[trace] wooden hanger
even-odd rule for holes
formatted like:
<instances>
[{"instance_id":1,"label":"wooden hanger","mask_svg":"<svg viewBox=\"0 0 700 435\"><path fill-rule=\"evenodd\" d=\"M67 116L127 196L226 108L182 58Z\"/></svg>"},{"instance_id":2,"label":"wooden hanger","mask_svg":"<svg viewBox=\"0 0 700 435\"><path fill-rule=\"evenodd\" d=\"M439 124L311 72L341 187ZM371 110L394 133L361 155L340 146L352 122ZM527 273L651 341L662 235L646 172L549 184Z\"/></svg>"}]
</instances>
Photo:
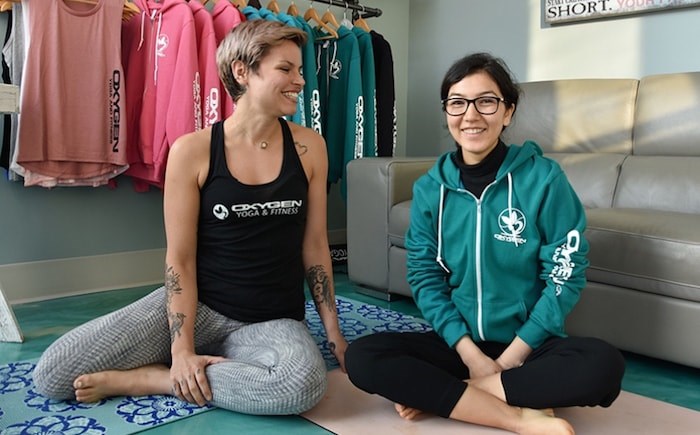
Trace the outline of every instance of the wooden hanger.
<instances>
[{"instance_id":1,"label":"wooden hanger","mask_svg":"<svg viewBox=\"0 0 700 435\"><path fill-rule=\"evenodd\" d=\"M280 12L280 8L276 0L271 0L267 5L267 9L273 12L274 13L279 14Z\"/></svg>"},{"instance_id":2,"label":"wooden hanger","mask_svg":"<svg viewBox=\"0 0 700 435\"><path fill-rule=\"evenodd\" d=\"M318 15L317 11L314 9L312 3L309 8L306 12L304 16L304 20L308 22L308 21L313 20L317 25L328 33L332 38L337 39L338 35L337 31L324 22ZM323 38L315 38L318 39L325 39Z\"/></svg>"},{"instance_id":3,"label":"wooden hanger","mask_svg":"<svg viewBox=\"0 0 700 435\"><path fill-rule=\"evenodd\" d=\"M240 10L241 10L247 6L247 1L245 0L232 0L232 4Z\"/></svg>"},{"instance_id":4,"label":"wooden hanger","mask_svg":"<svg viewBox=\"0 0 700 435\"><path fill-rule=\"evenodd\" d=\"M287 14L291 16L299 16L300 14L298 9L293 0L287 10Z\"/></svg>"},{"instance_id":5,"label":"wooden hanger","mask_svg":"<svg viewBox=\"0 0 700 435\"><path fill-rule=\"evenodd\" d=\"M128 11L129 15L128 19L129 19L133 16L142 13L138 6L135 5L135 4L128 0L124 0L124 4L123 19L124 17L124 12Z\"/></svg>"},{"instance_id":6,"label":"wooden hanger","mask_svg":"<svg viewBox=\"0 0 700 435\"><path fill-rule=\"evenodd\" d=\"M366 32L370 32L372 30L364 19L361 14L358 14L358 19L354 20L353 25L358 27L366 31ZM364 6L362 6L363 10L363 14L364 12Z\"/></svg>"},{"instance_id":7,"label":"wooden hanger","mask_svg":"<svg viewBox=\"0 0 700 435\"><path fill-rule=\"evenodd\" d=\"M2 0L4 1L0 1L0 12L10 11L12 8L12 4L13 2L9 0Z\"/></svg>"},{"instance_id":8,"label":"wooden hanger","mask_svg":"<svg viewBox=\"0 0 700 435\"><path fill-rule=\"evenodd\" d=\"M335 17L335 15L330 11L330 7L328 7L326 11L321 18L321 21L332 26L336 29L340 29L340 25Z\"/></svg>"},{"instance_id":9,"label":"wooden hanger","mask_svg":"<svg viewBox=\"0 0 700 435\"><path fill-rule=\"evenodd\" d=\"M358 27L362 29L367 32L371 32L371 29L363 18L361 16L353 22L353 25Z\"/></svg>"}]
</instances>

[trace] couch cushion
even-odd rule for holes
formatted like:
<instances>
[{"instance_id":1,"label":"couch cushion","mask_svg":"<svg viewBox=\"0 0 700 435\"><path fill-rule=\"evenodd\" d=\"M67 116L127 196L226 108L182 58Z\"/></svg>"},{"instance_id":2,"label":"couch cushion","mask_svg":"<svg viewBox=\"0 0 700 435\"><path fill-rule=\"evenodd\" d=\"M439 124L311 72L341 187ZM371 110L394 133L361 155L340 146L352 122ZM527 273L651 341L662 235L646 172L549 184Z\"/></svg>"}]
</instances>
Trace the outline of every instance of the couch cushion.
<instances>
[{"instance_id":1,"label":"couch cushion","mask_svg":"<svg viewBox=\"0 0 700 435\"><path fill-rule=\"evenodd\" d=\"M636 110L636 117L633 134L633 155L658 156L700 156L700 124L698 120L700 116L700 72L664 74L643 77L640 82Z\"/></svg>"},{"instance_id":2,"label":"couch cushion","mask_svg":"<svg viewBox=\"0 0 700 435\"><path fill-rule=\"evenodd\" d=\"M505 143L522 143L526 140L533 140L541 146L545 153L596 153L629 154L632 149L632 131L634 123L634 113L639 81L635 79L572 79L523 83L521 85L523 93L512 122L505 130L503 136Z\"/></svg>"},{"instance_id":3,"label":"couch cushion","mask_svg":"<svg viewBox=\"0 0 700 435\"><path fill-rule=\"evenodd\" d=\"M566 174L569 181L583 204L587 208L611 207L620 168L625 158L625 155L598 153L549 153L545 155L558 162Z\"/></svg>"},{"instance_id":4,"label":"couch cushion","mask_svg":"<svg viewBox=\"0 0 700 435\"><path fill-rule=\"evenodd\" d=\"M610 209L600 208L587 210L588 224L586 236L590 244L590 265L587 276L589 280L676 298L700 302L700 274L697 260L700 256L700 228L698 215L692 214L641 209Z\"/></svg>"},{"instance_id":5,"label":"couch cushion","mask_svg":"<svg viewBox=\"0 0 700 435\"><path fill-rule=\"evenodd\" d=\"M405 235L409 225L410 217L411 200L404 201L397 204L392 207L389 213L389 223L388 228L390 245L405 248Z\"/></svg>"},{"instance_id":6,"label":"couch cushion","mask_svg":"<svg viewBox=\"0 0 700 435\"><path fill-rule=\"evenodd\" d=\"M617 187L614 203L614 207L648 209L686 213L692 213L696 215L694 224L696 228L700 222L700 173L700 157L684 156L638 156L634 155L628 157L623 163Z\"/></svg>"}]
</instances>

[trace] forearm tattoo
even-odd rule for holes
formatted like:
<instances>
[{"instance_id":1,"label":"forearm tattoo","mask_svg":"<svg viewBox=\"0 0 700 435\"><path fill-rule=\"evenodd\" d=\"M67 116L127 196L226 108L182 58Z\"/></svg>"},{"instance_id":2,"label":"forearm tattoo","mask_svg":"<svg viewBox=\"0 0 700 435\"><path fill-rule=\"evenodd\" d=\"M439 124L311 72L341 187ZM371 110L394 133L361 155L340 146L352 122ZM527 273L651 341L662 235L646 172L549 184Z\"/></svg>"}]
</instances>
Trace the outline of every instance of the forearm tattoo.
<instances>
[{"instance_id":1,"label":"forearm tattoo","mask_svg":"<svg viewBox=\"0 0 700 435\"><path fill-rule=\"evenodd\" d=\"M317 309L323 304L331 311L336 311L335 301L332 297L330 281L329 277L322 265L317 265L308 268L306 272L306 279L313 299Z\"/></svg>"},{"instance_id":2,"label":"forearm tattoo","mask_svg":"<svg viewBox=\"0 0 700 435\"><path fill-rule=\"evenodd\" d=\"M165 279L165 287L167 298L166 304L167 314L169 320L170 328L171 344L176 338L181 336L181 329L184 323L185 315L180 312L172 312L172 299L175 294L179 295L182 293L182 289L180 285L180 275L174 271L172 267L166 264Z\"/></svg>"}]
</instances>

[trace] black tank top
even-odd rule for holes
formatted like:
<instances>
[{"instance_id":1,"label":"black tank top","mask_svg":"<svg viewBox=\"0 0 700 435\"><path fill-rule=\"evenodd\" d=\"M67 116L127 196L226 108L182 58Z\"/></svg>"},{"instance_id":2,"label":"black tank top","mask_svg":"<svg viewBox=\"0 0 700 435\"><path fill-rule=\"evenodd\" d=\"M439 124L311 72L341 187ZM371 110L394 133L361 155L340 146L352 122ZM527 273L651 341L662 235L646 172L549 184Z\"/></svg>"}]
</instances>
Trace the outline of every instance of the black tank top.
<instances>
[{"instance_id":1,"label":"black tank top","mask_svg":"<svg viewBox=\"0 0 700 435\"><path fill-rule=\"evenodd\" d=\"M197 240L197 279L199 301L231 319L247 322L257 322L281 318L304 319L304 276L302 256L302 242L306 224L308 181L296 150L289 126L280 118L283 140L283 161L279 176L270 183L258 185L246 185L234 178L228 169L224 148L223 121L212 125L210 165L208 177L200 192L200 209Z\"/></svg>"}]
</instances>

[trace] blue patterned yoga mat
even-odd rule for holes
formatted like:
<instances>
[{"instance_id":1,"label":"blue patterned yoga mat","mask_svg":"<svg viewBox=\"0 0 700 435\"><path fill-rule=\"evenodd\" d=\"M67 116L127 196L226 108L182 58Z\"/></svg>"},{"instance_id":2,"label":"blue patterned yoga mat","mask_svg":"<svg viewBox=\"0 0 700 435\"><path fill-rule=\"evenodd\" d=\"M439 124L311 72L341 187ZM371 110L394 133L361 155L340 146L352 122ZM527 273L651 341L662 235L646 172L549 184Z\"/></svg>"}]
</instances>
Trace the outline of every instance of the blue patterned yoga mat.
<instances>
[{"instance_id":1,"label":"blue patterned yoga mat","mask_svg":"<svg viewBox=\"0 0 700 435\"><path fill-rule=\"evenodd\" d=\"M344 336L349 343L360 337L380 332L391 331L398 332L421 331L427 331L431 329L425 320L372 305L358 302L338 296L336 302L340 327ZM312 335L316 340L329 370L339 366L329 347L321 321L311 302L306 303L306 321Z\"/></svg>"},{"instance_id":2,"label":"blue patterned yoga mat","mask_svg":"<svg viewBox=\"0 0 700 435\"><path fill-rule=\"evenodd\" d=\"M158 395L135 397L117 397L90 404L73 401L58 401L49 399L41 395L35 390L31 374L35 366L35 361L23 361L0 365L0 435L27 434L45 434L49 433L79 435L94 435L107 433L111 435L130 434L213 409L209 406L199 407L166 395ZM348 342L365 335L385 331L425 331L430 329L424 320L382 308L337 297L337 305L341 329ZM329 349L321 321L311 302L306 303L306 321L312 334L318 343L328 368L336 368L338 364Z\"/></svg>"}]
</instances>

